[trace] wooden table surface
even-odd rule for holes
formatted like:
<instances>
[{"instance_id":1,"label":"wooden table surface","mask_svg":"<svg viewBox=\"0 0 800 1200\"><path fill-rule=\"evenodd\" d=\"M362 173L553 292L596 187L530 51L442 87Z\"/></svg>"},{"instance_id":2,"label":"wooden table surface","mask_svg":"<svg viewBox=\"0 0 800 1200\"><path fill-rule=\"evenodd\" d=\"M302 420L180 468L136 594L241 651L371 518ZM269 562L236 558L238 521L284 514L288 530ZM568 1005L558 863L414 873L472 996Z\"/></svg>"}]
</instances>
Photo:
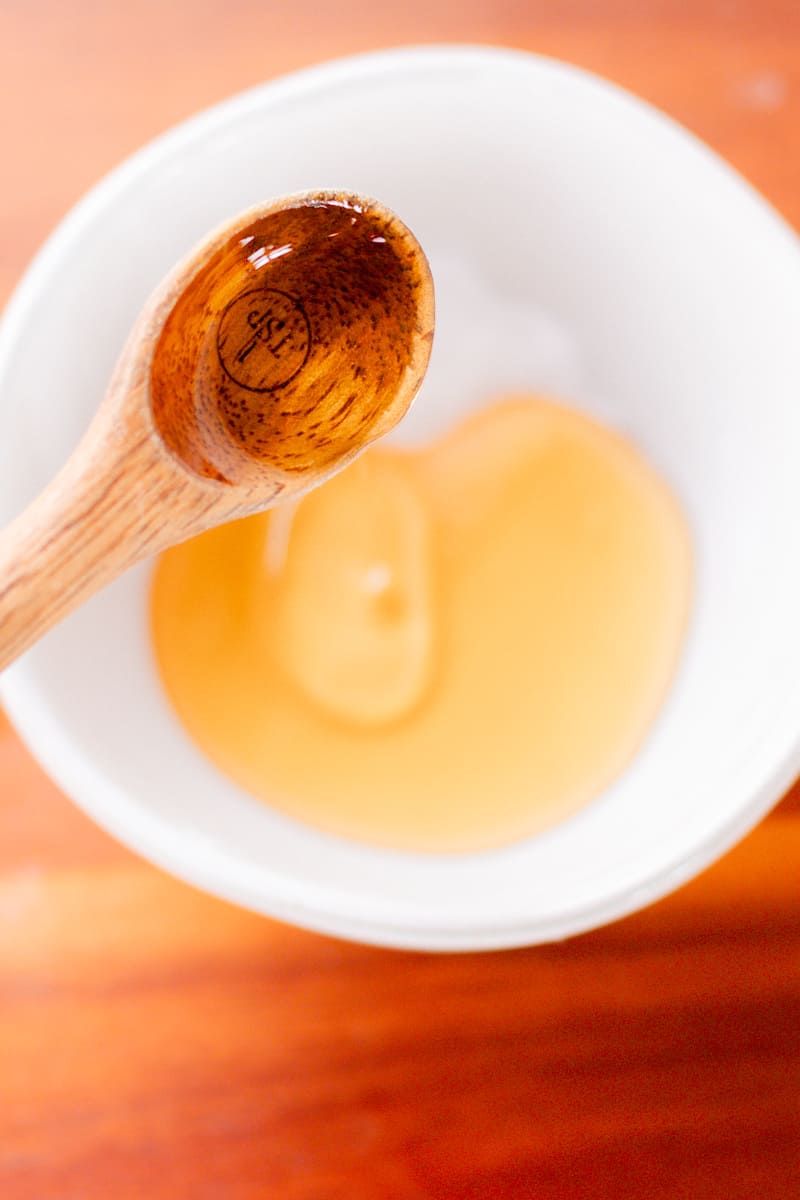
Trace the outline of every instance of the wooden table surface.
<instances>
[{"instance_id":1,"label":"wooden table surface","mask_svg":"<svg viewBox=\"0 0 800 1200\"><path fill-rule=\"evenodd\" d=\"M640 915L562 945L494 955L438 957L366 949L295 931L205 897L148 866L98 831L50 784L0 716L0 1195L5 1200L126 1200L140 1197L317 1200L491 1200L600 1198L789 1200L800 1195L800 799L797 790L741 846L704 877ZM743 171L795 225L800 225L800 4L795 0L418 0L382 4L280 4L270 0L147 0L125 5L88 0L0 0L0 143L5 161L0 199L0 300L5 299L39 242L73 201L121 157L173 122L245 85L344 52L422 41L488 41L535 49L580 63L631 87L685 122Z\"/></svg>"}]
</instances>

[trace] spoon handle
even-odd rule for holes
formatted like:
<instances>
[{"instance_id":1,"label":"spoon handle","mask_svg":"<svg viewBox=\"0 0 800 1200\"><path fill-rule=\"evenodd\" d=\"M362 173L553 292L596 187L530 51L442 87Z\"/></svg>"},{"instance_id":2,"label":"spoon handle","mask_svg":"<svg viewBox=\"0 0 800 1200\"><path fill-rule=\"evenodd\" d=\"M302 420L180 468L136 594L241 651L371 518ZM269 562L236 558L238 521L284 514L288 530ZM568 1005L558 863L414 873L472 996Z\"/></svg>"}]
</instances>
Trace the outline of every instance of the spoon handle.
<instances>
[{"instance_id":1,"label":"spoon handle","mask_svg":"<svg viewBox=\"0 0 800 1200\"><path fill-rule=\"evenodd\" d=\"M152 441L146 435L129 437L103 426L93 428L58 475L21 515L0 533L0 671L89 596L144 557L180 539L165 512L175 512L171 496L180 510L181 477L153 452Z\"/></svg>"}]
</instances>

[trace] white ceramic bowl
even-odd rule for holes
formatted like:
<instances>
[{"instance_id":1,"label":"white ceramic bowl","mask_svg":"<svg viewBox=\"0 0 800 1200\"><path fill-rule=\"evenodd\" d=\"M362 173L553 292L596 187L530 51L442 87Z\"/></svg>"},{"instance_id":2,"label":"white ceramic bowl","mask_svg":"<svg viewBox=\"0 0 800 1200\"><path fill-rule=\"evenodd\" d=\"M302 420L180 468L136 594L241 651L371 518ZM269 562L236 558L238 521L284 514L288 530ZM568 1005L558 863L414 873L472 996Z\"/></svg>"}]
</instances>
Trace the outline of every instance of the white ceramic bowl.
<instances>
[{"instance_id":1,"label":"white ceramic bowl","mask_svg":"<svg viewBox=\"0 0 800 1200\"><path fill-rule=\"evenodd\" d=\"M307 188L349 188L380 196L410 224L430 254L438 288L438 333L432 368L408 433L440 426L502 386L542 387L598 413L636 439L675 486L691 522L696 554L696 589L690 629L676 684L650 738L625 775L585 811L544 835L492 853L442 859L379 851L306 829L250 798L212 768L184 734L159 689L145 620L148 568L134 571L87 605L6 674L1 693L15 724L50 774L98 822L142 854L202 888L301 925L389 945L443 949L500 947L564 937L632 911L679 885L732 845L775 801L800 767L800 355L800 258L794 234L743 181L684 130L617 88L563 64L507 51L465 47L403 50L334 63L253 90L195 118L153 143L101 183L68 217L40 253L9 306L0 337L0 520L15 515L73 448L100 398L127 329L151 288L178 257L220 220L275 194Z\"/></svg>"}]
</instances>

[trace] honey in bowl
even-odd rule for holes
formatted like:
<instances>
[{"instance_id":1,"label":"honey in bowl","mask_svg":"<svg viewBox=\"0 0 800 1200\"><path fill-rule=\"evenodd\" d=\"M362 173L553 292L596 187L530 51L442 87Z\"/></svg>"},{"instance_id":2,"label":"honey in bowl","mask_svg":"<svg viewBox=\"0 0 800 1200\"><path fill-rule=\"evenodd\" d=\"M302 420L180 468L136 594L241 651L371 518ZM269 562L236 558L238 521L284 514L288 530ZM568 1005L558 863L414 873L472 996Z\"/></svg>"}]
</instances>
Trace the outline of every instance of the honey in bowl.
<instances>
[{"instance_id":1,"label":"honey in bowl","mask_svg":"<svg viewBox=\"0 0 800 1200\"><path fill-rule=\"evenodd\" d=\"M186 729L212 760L243 787L291 816L337 835L404 850L457 853L487 849L536 833L573 813L598 795L630 762L657 713L675 669L687 615L691 580L690 541L680 508L667 486L625 439L562 404L516 395L488 406L424 449L373 447L346 471L292 505L220 528L168 551L158 563L151 597L155 648L164 685Z\"/></svg>"}]
</instances>

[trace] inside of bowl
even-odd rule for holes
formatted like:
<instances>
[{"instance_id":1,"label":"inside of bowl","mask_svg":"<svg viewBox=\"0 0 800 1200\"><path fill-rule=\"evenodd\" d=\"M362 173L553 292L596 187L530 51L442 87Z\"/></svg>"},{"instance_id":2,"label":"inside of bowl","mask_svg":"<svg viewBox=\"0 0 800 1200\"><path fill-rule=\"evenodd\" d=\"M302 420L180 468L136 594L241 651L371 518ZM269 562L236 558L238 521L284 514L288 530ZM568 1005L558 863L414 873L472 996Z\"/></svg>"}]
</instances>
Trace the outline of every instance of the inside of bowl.
<instances>
[{"instance_id":1,"label":"inside of bowl","mask_svg":"<svg viewBox=\"0 0 800 1200\"><path fill-rule=\"evenodd\" d=\"M82 609L8 674L6 692L15 719L63 787L110 829L177 873L259 909L341 931L425 944L500 944L570 933L669 888L755 820L796 766L800 723L800 557L794 544L795 514L800 512L800 358L800 258L792 235L759 199L703 147L625 94L570 68L519 54L467 50L403 52L341 64L248 94L166 137L112 177L72 217L31 274L5 325L0 392L6 435L0 443L0 517L9 517L27 501L69 451L96 406L130 323L154 283L191 244L222 219L272 195L308 188L346 188L377 196L402 215L430 255L437 287L438 330L431 370L402 437L423 438L502 390L524 386L557 395L606 419L641 445L682 498L694 539L696 574L691 622L678 677L650 738L623 778L583 812L547 834L493 853L439 859L380 852L304 829L242 793L209 766L180 729L158 685L147 629L147 567L132 573ZM103 267L119 262L116 281Z\"/></svg>"}]
</instances>

